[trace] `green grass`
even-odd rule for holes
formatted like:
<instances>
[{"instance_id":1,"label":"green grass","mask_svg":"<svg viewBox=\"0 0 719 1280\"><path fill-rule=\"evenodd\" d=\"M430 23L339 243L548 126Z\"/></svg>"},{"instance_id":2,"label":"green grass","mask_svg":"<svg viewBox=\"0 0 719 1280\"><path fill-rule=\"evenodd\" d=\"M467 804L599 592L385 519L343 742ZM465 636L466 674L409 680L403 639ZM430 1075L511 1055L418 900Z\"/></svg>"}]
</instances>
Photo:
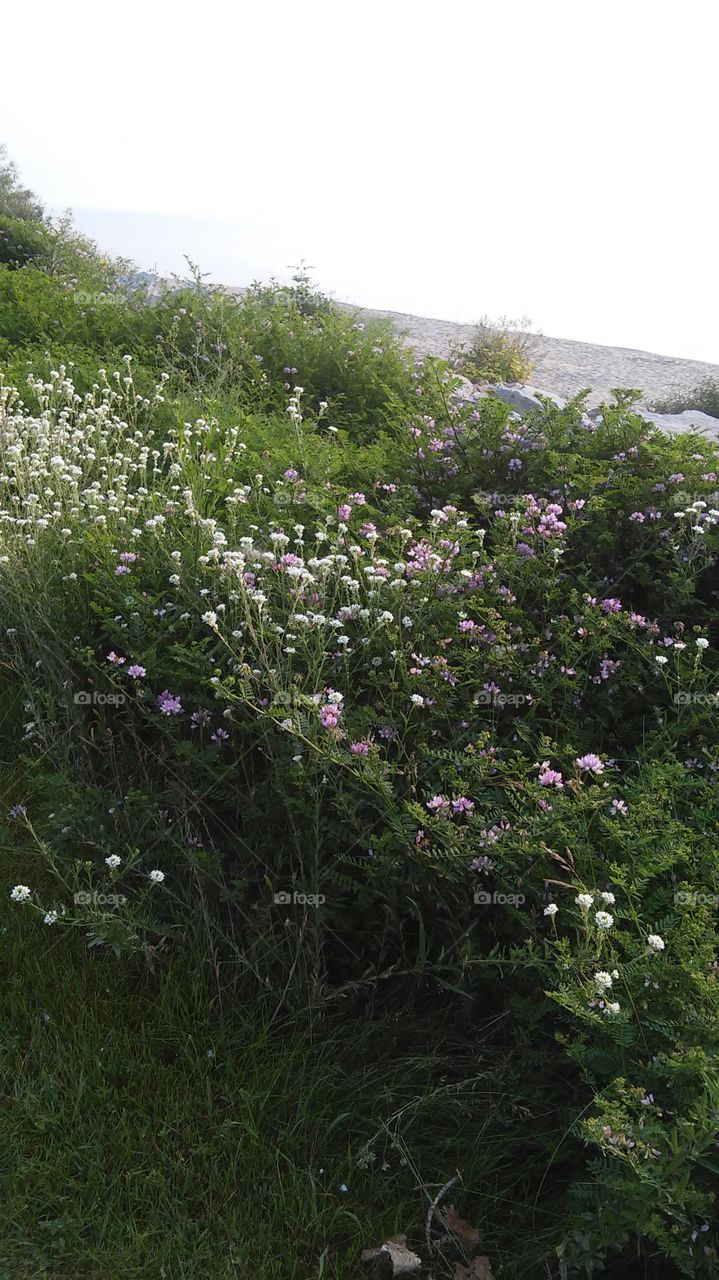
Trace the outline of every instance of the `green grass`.
<instances>
[{"instance_id":1,"label":"green grass","mask_svg":"<svg viewBox=\"0 0 719 1280\"><path fill-rule=\"evenodd\" d=\"M1 1069L3 1093L3 1193L0 1214L0 1276L2 1280L166 1277L172 1280L253 1276L260 1280L344 1280L360 1274L361 1250L401 1230L425 1254L424 1227L428 1203L461 1163L463 1182L451 1192L462 1213L481 1223L495 1258L508 1263L500 1275L525 1276L544 1229L557 1224L550 1205L537 1195L543 1173L544 1143L560 1146L563 1134L551 1130L548 1098L504 1086L507 1065L490 1045L492 1028L477 1029L476 1051L468 1054L466 1029L442 1021L436 1010L407 1019L399 1005L332 1019L307 1010L274 1022L272 1006L242 1001L222 967L216 973L193 944L154 974L102 952L89 963L79 942L74 958L39 926L31 931L10 919L3 977ZM451 1276L462 1251L443 1245L437 1276ZM525 1103L528 1129L519 1136L515 1119ZM517 1263L516 1228L525 1236ZM531 1136L541 1112L541 1142Z\"/></svg>"},{"instance_id":2,"label":"green grass","mask_svg":"<svg viewBox=\"0 0 719 1280\"><path fill-rule=\"evenodd\" d=\"M255 1011L228 1007L226 1023L209 1008L201 972L178 974L175 965L155 979L137 973L130 999L125 974L106 956L89 965L55 968L51 947L23 964L22 978L6 979L5 1000L14 1031L3 1045L5 1165L1 1257L7 1276L177 1277L256 1275L268 1278L344 1275L360 1250L362 1232L351 1195L338 1191L348 1175L332 1146L339 1082L327 1043L313 1044L311 1036L267 1037Z\"/></svg>"}]
</instances>

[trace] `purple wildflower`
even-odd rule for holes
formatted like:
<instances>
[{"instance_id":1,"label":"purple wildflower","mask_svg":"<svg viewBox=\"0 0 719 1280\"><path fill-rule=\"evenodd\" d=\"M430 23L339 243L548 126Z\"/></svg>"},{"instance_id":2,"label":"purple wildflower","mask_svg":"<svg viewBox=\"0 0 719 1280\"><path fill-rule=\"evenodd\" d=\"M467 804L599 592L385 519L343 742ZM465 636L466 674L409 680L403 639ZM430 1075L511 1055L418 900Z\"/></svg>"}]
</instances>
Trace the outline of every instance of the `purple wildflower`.
<instances>
[{"instance_id":1,"label":"purple wildflower","mask_svg":"<svg viewBox=\"0 0 719 1280\"><path fill-rule=\"evenodd\" d=\"M452 808L455 814L468 813L472 811L474 807L474 803L466 797L462 795L452 800Z\"/></svg>"},{"instance_id":2,"label":"purple wildflower","mask_svg":"<svg viewBox=\"0 0 719 1280\"><path fill-rule=\"evenodd\" d=\"M183 714L183 710L179 695L173 695L166 689L157 697L157 704L162 714L168 716Z\"/></svg>"},{"instance_id":3,"label":"purple wildflower","mask_svg":"<svg viewBox=\"0 0 719 1280\"><path fill-rule=\"evenodd\" d=\"M591 772L598 775L604 772L604 764L600 758L594 753L589 753L579 758L576 758L575 763L580 769Z\"/></svg>"}]
</instances>

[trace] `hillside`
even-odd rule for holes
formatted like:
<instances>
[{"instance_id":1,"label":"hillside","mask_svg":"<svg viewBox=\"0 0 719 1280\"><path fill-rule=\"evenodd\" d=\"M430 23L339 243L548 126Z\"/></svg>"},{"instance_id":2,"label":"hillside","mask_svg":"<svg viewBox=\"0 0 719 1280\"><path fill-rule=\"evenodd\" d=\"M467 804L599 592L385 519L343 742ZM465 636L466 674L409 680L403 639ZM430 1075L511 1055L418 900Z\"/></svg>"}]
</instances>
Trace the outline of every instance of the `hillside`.
<instances>
[{"instance_id":1,"label":"hillside","mask_svg":"<svg viewBox=\"0 0 719 1280\"><path fill-rule=\"evenodd\" d=\"M678 388L692 387L708 377L719 379L719 364L670 357L628 348L601 345L567 339L542 336L536 339L536 369L531 381L538 386L569 397L587 387L593 388L588 404L595 404L608 396L614 386L634 387L644 390L644 406ZM470 342L473 330L472 325L390 311L360 308L363 317L370 319L389 318L398 332L414 345L420 353L446 357L454 344Z\"/></svg>"}]
</instances>

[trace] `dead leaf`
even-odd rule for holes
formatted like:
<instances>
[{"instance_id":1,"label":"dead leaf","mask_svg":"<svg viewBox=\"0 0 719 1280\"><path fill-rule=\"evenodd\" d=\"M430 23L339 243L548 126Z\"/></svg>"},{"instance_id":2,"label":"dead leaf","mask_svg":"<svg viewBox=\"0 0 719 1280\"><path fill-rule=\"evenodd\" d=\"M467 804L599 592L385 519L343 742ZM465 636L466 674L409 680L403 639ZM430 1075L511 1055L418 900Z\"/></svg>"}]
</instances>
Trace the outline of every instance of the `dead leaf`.
<instances>
[{"instance_id":1,"label":"dead leaf","mask_svg":"<svg viewBox=\"0 0 719 1280\"><path fill-rule=\"evenodd\" d=\"M361 1256L362 1262L375 1262L375 1273L379 1280L414 1275L419 1271L422 1265L421 1259L406 1246L406 1235L400 1234L389 1238L378 1248L364 1250Z\"/></svg>"},{"instance_id":2,"label":"dead leaf","mask_svg":"<svg viewBox=\"0 0 719 1280\"><path fill-rule=\"evenodd\" d=\"M493 1275L488 1256L484 1255L473 1259L468 1266L461 1263L455 1263L455 1275L454 1280L493 1280Z\"/></svg>"},{"instance_id":3,"label":"dead leaf","mask_svg":"<svg viewBox=\"0 0 719 1280\"><path fill-rule=\"evenodd\" d=\"M546 845L541 845L546 853L562 867L562 869L568 872L572 875L576 875L576 870L572 852L565 846L566 860L562 855L551 849Z\"/></svg>"},{"instance_id":4,"label":"dead leaf","mask_svg":"<svg viewBox=\"0 0 719 1280\"><path fill-rule=\"evenodd\" d=\"M447 1226L459 1240L468 1252L474 1249L480 1243L481 1233L477 1228L472 1227L470 1223L461 1217L454 1205L450 1203L443 1212Z\"/></svg>"}]
</instances>

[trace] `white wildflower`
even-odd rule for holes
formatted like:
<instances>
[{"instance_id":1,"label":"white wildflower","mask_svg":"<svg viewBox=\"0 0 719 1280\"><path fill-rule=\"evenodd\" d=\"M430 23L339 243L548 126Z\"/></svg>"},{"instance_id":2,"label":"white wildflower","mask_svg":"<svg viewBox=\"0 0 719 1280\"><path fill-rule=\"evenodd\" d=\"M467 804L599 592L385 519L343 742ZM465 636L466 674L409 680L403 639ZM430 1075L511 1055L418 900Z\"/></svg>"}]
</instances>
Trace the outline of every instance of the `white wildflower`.
<instances>
[{"instance_id":1,"label":"white wildflower","mask_svg":"<svg viewBox=\"0 0 719 1280\"><path fill-rule=\"evenodd\" d=\"M610 929L614 923L614 918L610 913L602 911L598 911L595 916L595 921L598 926L603 929Z\"/></svg>"}]
</instances>

